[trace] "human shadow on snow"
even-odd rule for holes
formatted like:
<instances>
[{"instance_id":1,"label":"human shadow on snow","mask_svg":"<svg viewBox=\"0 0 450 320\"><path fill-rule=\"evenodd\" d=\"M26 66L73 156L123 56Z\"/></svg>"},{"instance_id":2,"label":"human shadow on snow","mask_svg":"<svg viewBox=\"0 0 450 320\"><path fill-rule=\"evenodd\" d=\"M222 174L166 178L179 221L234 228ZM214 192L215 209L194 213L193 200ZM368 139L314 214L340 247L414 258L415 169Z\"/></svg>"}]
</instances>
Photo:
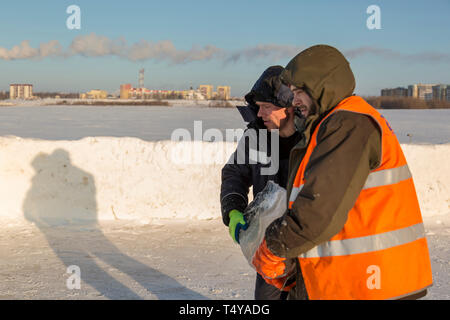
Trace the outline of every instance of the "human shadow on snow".
<instances>
[{"instance_id":1,"label":"human shadow on snow","mask_svg":"<svg viewBox=\"0 0 450 320\"><path fill-rule=\"evenodd\" d=\"M93 175L73 165L68 152L63 149L58 149L50 154L40 153L32 160L32 166L35 171L31 187L27 194L23 204L23 210L25 218L36 225L45 236L50 246L66 267L76 264L80 269L81 281L90 285L102 295L111 299L143 299L139 295L117 280L101 267L95 260L99 260L127 275L136 281L159 299L207 299L200 294L185 287L174 279L120 251L103 233L98 223L97 215L96 188ZM66 275L66 270L55 271L56 274Z\"/></svg>"}]
</instances>

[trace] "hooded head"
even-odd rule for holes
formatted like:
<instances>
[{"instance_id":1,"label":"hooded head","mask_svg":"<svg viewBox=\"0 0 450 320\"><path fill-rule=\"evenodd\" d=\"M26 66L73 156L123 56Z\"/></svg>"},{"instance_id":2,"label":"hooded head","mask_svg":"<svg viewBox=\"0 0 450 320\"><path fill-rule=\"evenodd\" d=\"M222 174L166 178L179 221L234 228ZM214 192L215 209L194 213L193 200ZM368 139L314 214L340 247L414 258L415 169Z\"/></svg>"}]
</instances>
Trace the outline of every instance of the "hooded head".
<instances>
[{"instance_id":1,"label":"hooded head","mask_svg":"<svg viewBox=\"0 0 450 320\"><path fill-rule=\"evenodd\" d=\"M281 75L281 80L285 83L305 90L311 97L313 101L317 104L319 117L323 115L336 106L340 101L352 95L355 87L355 78L348 62L341 52L335 48L327 45L315 45L301 52L290 61Z\"/></svg>"},{"instance_id":2,"label":"hooded head","mask_svg":"<svg viewBox=\"0 0 450 320\"><path fill-rule=\"evenodd\" d=\"M245 96L248 106L246 107L247 111L240 107L239 111L243 114L248 113L252 115L248 117L253 119L250 125L259 128L264 128L271 129L280 128L282 118L287 116L286 111L272 113L278 109L287 108L292 106L293 94L289 87L282 83L280 79L280 76L284 68L280 66L271 66L265 70L255 83L249 93ZM262 108L263 113L260 113L262 104L266 105ZM269 113L268 108L271 110Z\"/></svg>"},{"instance_id":3,"label":"hooded head","mask_svg":"<svg viewBox=\"0 0 450 320\"><path fill-rule=\"evenodd\" d=\"M284 84L280 81L280 76L284 69L282 66L272 66L267 68L255 83L251 90L245 97L246 100L249 105L255 105L256 101L263 102L268 102L273 104L276 106L284 108L292 106L293 95L289 88Z\"/></svg>"}]
</instances>

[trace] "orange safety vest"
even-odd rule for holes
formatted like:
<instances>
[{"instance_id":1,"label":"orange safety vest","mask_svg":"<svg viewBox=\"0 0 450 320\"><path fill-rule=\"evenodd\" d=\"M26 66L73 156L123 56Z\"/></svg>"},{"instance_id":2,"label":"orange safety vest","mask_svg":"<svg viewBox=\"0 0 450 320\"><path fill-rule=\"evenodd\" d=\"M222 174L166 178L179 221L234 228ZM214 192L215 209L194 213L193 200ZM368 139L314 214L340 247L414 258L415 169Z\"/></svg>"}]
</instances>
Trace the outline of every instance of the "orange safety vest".
<instances>
[{"instance_id":1,"label":"orange safety vest","mask_svg":"<svg viewBox=\"0 0 450 320\"><path fill-rule=\"evenodd\" d=\"M326 242L322 243L298 257L309 299L396 299L419 292L432 285L432 277L431 266L421 213L412 177L398 140L384 117L360 97L352 96L342 101L322 120L313 133L305 155L298 169L289 199L289 209L307 180L304 175L309 160L317 144L317 134L323 121L337 112L346 111L368 115L378 124L381 130L382 155L380 165L370 173L354 205L348 214L347 220L342 230Z\"/></svg>"}]
</instances>

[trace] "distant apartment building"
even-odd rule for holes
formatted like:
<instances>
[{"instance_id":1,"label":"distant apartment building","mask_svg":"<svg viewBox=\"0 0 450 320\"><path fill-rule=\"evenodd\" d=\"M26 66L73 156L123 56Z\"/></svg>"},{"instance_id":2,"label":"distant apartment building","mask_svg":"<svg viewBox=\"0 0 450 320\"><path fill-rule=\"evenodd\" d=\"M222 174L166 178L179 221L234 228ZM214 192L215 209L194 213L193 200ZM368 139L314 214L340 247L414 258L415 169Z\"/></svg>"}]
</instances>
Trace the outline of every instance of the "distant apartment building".
<instances>
[{"instance_id":1,"label":"distant apartment building","mask_svg":"<svg viewBox=\"0 0 450 320\"><path fill-rule=\"evenodd\" d=\"M431 100L432 98L432 87L435 85L433 84L418 84L418 98L420 99L427 100Z\"/></svg>"},{"instance_id":2,"label":"distant apartment building","mask_svg":"<svg viewBox=\"0 0 450 320\"><path fill-rule=\"evenodd\" d=\"M206 99L211 99L213 94L213 85L200 85L199 88L200 92L205 98Z\"/></svg>"},{"instance_id":3,"label":"distant apartment building","mask_svg":"<svg viewBox=\"0 0 450 320\"><path fill-rule=\"evenodd\" d=\"M446 101L444 100L450 101L448 98L449 94L450 86L448 85L439 84L432 87L432 99L435 100L439 100Z\"/></svg>"},{"instance_id":4,"label":"distant apartment building","mask_svg":"<svg viewBox=\"0 0 450 320\"><path fill-rule=\"evenodd\" d=\"M217 90L213 92L213 86L211 85L200 85L199 88L200 93L206 98L204 99L213 99L230 100L231 90L230 86L217 86Z\"/></svg>"},{"instance_id":5,"label":"distant apartment building","mask_svg":"<svg viewBox=\"0 0 450 320\"><path fill-rule=\"evenodd\" d=\"M120 98L123 99L183 99L190 100L221 99L226 100L230 99L230 86L218 86L217 91L213 91L213 85L200 85L196 90L191 87L189 90L155 90L144 88L135 88L130 85L132 84L122 84L120 87Z\"/></svg>"},{"instance_id":6,"label":"distant apartment building","mask_svg":"<svg viewBox=\"0 0 450 320\"><path fill-rule=\"evenodd\" d=\"M143 99L150 95L150 90L145 88L135 88L133 87L128 90L128 98L135 99Z\"/></svg>"},{"instance_id":7,"label":"distant apartment building","mask_svg":"<svg viewBox=\"0 0 450 320\"><path fill-rule=\"evenodd\" d=\"M187 99L188 94L188 90L183 91L171 90L156 90L144 88L133 88L130 84L130 88L121 86L121 90L123 89L124 92L121 91L121 98L128 99ZM199 99L204 99L198 91L198 95L201 96Z\"/></svg>"},{"instance_id":8,"label":"distant apartment building","mask_svg":"<svg viewBox=\"0 0 450 320\"><path fill-rule=\"evenodd\" d=\"M80 96L81 99L106 99L108 94L107 91L95 89L85 93L81 93Z\"/></svg>"},{"instance_id":9,"label":"distant apartment building","mask_svg":"<svg viewBox=\"0 0 450 320\"><path fill-rule=\"evenodd\" d=\"M407 97L408 95L408 89L400 87L396 87L398 88L388 89L382 89L381 92L381 96L401 97Z\"/></svg>"},{"instance_id":10,"label":"distant apartment building","mask_svg":"<svg viewBox=\"0 0 450 320\"><path fill-rule=\"evenodd\" d=\"M184 90L183 93L183 97L184 99L193 100L204 100L206 99L204 95L201 93L200 89L194 90L195 89L191 89L189 90Z\"/></svg>"},{"instance_id":11,"label":"distant apartment building","mask_svg":"<svg viewBox=\"0 0 450 320\"><path fill-rule=\"evenodd\" d=\"M433 96L432 92L428 92L424 94L424 100L429 101L429 100L433 100Z\"/></svg>"},{"instance_id":12,"label":"distant apartment building","mask_svg":"<svg viewBox=\"0 0 450 320\"><path fill-rule=\"evenodd\" d=\"M217 97L220 99L225 100L229 100L230 98L230 87L228 86L218 86L217 89Z\"/></svg>"},{"instance_id":13,"label":"distant apartment building","mask_svg":"<svg viewBox=\"0 0 450 320\"><path fill-rule=\"evenodd\" d=\"M124 84L120 86L120 99L129 99L130 97L130 91L132 88L131 84Z\"/></svg>"},{"instance_id":14,"label":"distant apartment building","mask_svg":"<svg viewBox=\"0 0 450 320\"><path fill-rule=\"evenodd\" d=\"M433 92L432 87L436 85L432 84L414 84L408 86L408 96L414 98L418 98L424 100L431 100L433 95Z\"/></svg>"},{"instance_id":15,"label":"distant apartment building","mask_svg":"<svg viewBox=\"0 0 450 320\"><path fill-rule=\"evenodd\" d=\"M31 99L33 96L33 85L29 84L10 84L10 99Z\"/></svg>"},{"instance_id":16,"label":"distant apartment building","mask_svg":"<svg viewBox=\"0 0 450 320\"><path fill-rule=\"evenodd\" d=\"M436 85L434 84L414 84L408 86L408 96L413 98L417 98L425 100L429 100L432 99L433 91L432 87Z\"/></svg>"},{"instance_id":17,"label":"distant apartment building","mask_svg":"<svg viewBox=\"0 0 450 320\"><path fill-rule=\"evenodd\" d=\"M381 90L381 96L404 97L409 97L416 98L424 100L448 100L449 85L437 84L421 84L417 84L409 85L408 88L404 88L400 87L396 88L389 88Z\"/></svg>"},{"instance_id":18,"label":"distant apartment building","mask_svg":"<svg viewBox=\"0 0 450 320\"><path fill-rule=\"evenodd\" d=\"M418 98L418 89L417 84L413 84L415 85L409 85L408 88L408 97L417 98Z\"/></svg>"}]
</instances>

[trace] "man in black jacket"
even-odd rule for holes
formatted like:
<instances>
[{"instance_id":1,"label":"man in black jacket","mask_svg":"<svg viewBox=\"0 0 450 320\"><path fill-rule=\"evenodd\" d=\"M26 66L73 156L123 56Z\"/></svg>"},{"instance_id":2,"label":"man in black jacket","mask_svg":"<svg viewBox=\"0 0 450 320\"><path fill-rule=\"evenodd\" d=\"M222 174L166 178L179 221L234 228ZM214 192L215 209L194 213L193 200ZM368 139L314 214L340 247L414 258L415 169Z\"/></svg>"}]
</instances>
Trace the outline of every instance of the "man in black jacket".
<instances>
[{"instance_id":1,"label":"man in black jacket","mask_svg":"<svg viewBox=\"0 0 450 320\"><path fill-rule=\"evenodd\" d=\"M242 213L248 205L248 195L250 187L253 186L253 196L260 192L270 179L286 189L290 150L301 139L301 134L296 129L298 125L292 104L293 95L289 88L281 83L279 77L284 68L280 66L273 66L266 69L254 85L252 89L245 97L248 104L245 111L246 119L253 118L249 123L236 150L222 170L221 201L222 215L224 224L229 227L230 234L234 241L238 242L239 229L247 226ZM255 299L259 300L268 299L276 300L286 298L287 292L281 291L274 286L267 284L258 273L255 288ZM279 161L277 170L271 170L275 161ZM278 147L271 144L278 143ZM251 149L256 146L257 150ZM273 131L277 130L278 134Z\"/></svg>"}]
</instances>

